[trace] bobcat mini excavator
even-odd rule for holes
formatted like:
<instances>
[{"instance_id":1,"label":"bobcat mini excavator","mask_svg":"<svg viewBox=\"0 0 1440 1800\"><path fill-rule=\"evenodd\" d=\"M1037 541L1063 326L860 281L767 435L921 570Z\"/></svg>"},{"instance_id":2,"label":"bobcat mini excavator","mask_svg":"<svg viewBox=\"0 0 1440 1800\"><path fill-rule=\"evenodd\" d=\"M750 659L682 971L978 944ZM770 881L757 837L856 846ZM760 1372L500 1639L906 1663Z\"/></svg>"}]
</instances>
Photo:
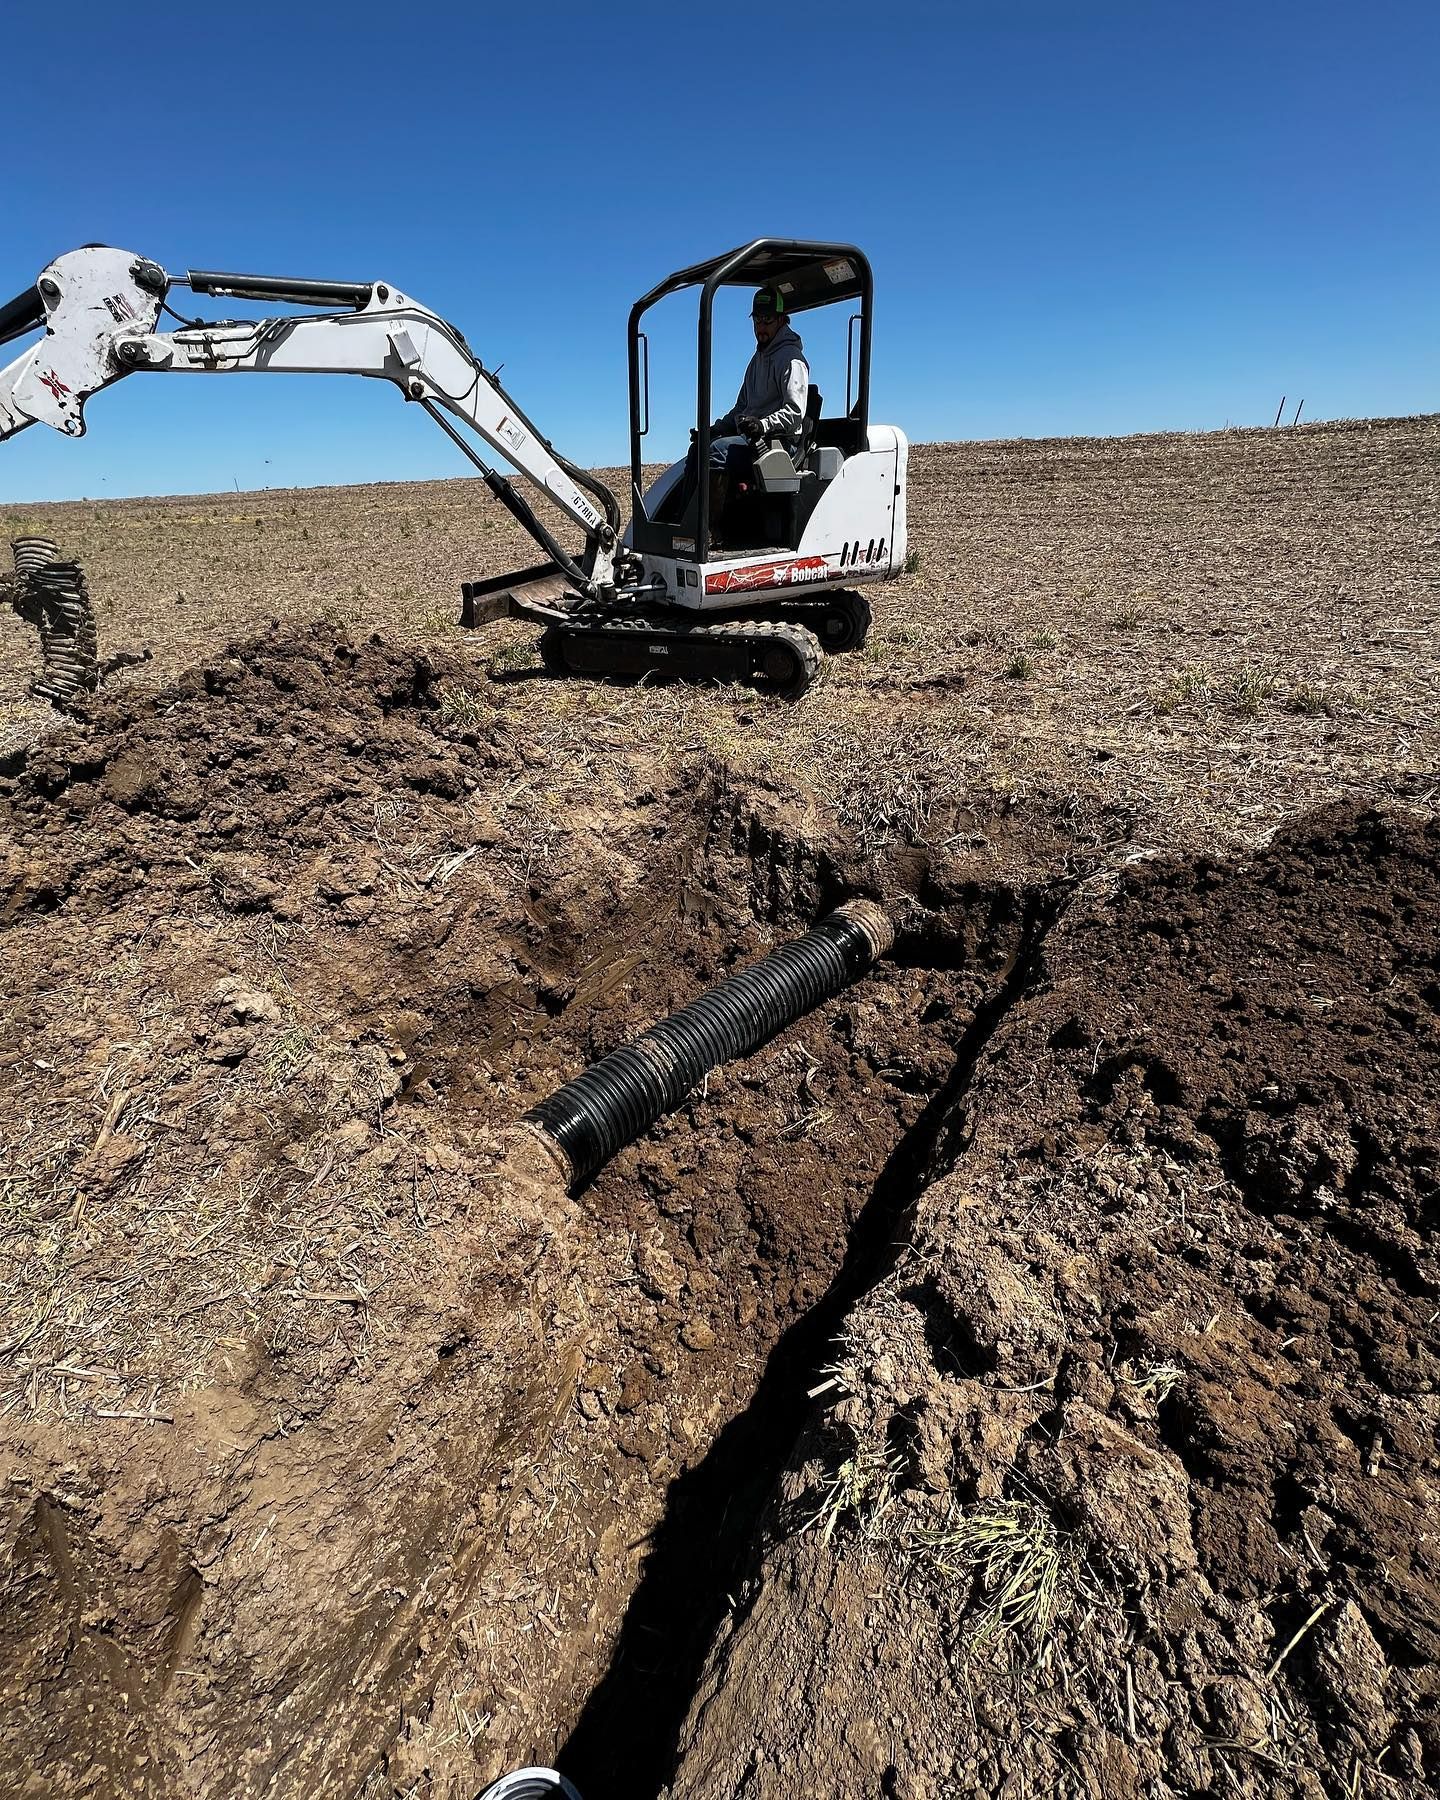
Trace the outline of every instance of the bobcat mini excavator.
<instances>
[{"instance_id":1,"label":"bobcat mini excavator","mask_svg":"<svg viewBox=\"0 0 1440 1800\"><path fill-rule=\"evenodd\" d=\"M852 650L865 640L871 610L856 586L899 574L906 554L906 437L869 419L873 286L869 263L854 246L765 238L670 275L634 304L628 330L630 475L634 512L627 530L612 490L560 454L487 371L455 327L385 281L355 283L197 271L173 277L157 263L113 247L91 246L57 257L25 292L0 309L0 344L43 329L43 336L0 372L0 440L39 422L78 438L88 397L130 374L330 373L384 378L426 411L479 470L488 488L539 544L545 560L517 572L463 583L461 624L472 628L504 615L538 623L543 660L552 671L599 677L656 674L739 683L790 696L803 692L820 666L822 652ZM649 342L640 325L649 307L684 288L700 290L694 470L709 468L712 305L726 286L769 286L789 315L836 303L850 306L846 405L828 418L814 385L799 444L758 443L753 476L719 516L710 484L676 461L645 492L640 459L649 426ZM186 320L168 304L176 291L312 309L255 321ZM466 428L543 492L584 536L581 549L567 550L511 481L488 465L460 427ZM11 588L13 604L45 602L45 554L31 539ZM57 563L49 581L73 600L75 565Z\"/></svg>"}]
</instances>

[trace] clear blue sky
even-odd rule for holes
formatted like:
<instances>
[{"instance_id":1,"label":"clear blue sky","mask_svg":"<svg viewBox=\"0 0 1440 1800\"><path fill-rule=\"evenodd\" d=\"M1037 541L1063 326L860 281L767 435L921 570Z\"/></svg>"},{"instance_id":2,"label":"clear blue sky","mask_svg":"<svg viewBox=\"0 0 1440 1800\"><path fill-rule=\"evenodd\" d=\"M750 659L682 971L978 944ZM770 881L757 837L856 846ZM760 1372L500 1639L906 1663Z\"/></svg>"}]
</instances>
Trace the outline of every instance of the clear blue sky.
<instances>
[{"instance_id":1,"label":"clear blue sky","mask_svg":"<svg viewBox=\"0 0 1440 1800\"><path fill-rule=\"evenodd\" d=\"M1320 418L1440 410L1440 3L1429 0L968 0L773 5L612 4L240 5L143 11L74 0L69 5L6 9L6 170L0 300L22 289L55 253L98 239L184 267L390 280L454 320L558 446L589 464L620 461L625 449L624 324L629 301L672 268L762 234L852 239L868 249L878 274L874 414L922 440L1269 424L1282 392ZM430 422L386 386L327 378L135 376L89 403L89 435L77 444L36 426L0 448L0 501L463 474L466 467ZM655 457L680 451L692 410L678 317L657 335ZM738 315L717 350L717 407L729 404L746 349ZM844 386L840 340L816 328L816 379L830 392Z\"/></svg>"}]
</instances>

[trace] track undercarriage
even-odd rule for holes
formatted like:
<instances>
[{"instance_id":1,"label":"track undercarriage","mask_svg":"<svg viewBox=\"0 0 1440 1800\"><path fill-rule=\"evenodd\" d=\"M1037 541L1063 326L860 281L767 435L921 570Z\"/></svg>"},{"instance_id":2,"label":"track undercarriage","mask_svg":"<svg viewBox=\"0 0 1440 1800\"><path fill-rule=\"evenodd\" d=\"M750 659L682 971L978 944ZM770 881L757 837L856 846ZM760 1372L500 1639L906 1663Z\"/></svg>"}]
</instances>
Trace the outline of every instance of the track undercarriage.
<instances>
[{"instance_id":1,"label":"track undercarriage","mask_svg":"<svg viewBox=\"0 0 1440 1800\"><path fill-rule=\"evenodd\" d=\"M675 679L745 684L778 696L799 697L819 672L824 655L851 651L863 645L872 621L866 596L853 589L834 589L781 599L731 612L698 612L636 601L607 606L578 599L547 565L520 575L464 585L461 625L474 628L504 616L528 620L544 627L539 647L546 667L556 674L636 679L652 674Z\"/></svg>"}]
</instances>

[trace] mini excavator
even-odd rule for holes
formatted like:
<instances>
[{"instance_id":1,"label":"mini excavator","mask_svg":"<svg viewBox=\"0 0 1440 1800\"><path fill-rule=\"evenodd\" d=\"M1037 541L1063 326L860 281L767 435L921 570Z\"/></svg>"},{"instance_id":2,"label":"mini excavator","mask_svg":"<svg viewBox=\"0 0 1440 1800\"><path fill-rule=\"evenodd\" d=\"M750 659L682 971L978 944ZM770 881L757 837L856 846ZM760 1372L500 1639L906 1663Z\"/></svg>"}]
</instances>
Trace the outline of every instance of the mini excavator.
<instances>
[{"instance_id":1,"label":"mini excavator","mask_svg":"<svg viewBox=\"0 0 1440 1800\"><path fill-rule=\"evenodd\" d=\"M663 675L746 684L789 697L805 691L827 654L863 644L872 614L859 585L897 576L905 562L907 441L901 430L869 422L873 282L869 262L855 246L764 238L672 274L633 305L628 326L630 474L634 514L627 529L611 488L560 455L474 354L457 328L385 281L354 283L191 270L181 277L127 251L97 244L59 256L19 297L0 308L0 344L43 329L43 336L0 372L0 440L38 422L78 438L88 397L130 374L329 373L387 379L443 429L544 553L533 567L463 583L461 624L473 628L504 616L538 624L543 662L552 671L593 677ZM833 304L848 305L846 405L828 417L814 384L800 439L757 442L753 476L733 493L694 476L709 465L713 305L721 287L768 286L791 315ZM650 416L647 310L674 292L700 290L694 457L673 463L645 490L641 462ZM51 545L18 549L10 603L50 617L58 685L72 684L81 632L57 606L83 603L83 580ZM251 321L186 319L169 305L179 288L196 295L310 309ZM537 515L522 490L483 459L467 431L526 478L580 530L584 544L572 553Z\"/></svg>"}]
</instances>

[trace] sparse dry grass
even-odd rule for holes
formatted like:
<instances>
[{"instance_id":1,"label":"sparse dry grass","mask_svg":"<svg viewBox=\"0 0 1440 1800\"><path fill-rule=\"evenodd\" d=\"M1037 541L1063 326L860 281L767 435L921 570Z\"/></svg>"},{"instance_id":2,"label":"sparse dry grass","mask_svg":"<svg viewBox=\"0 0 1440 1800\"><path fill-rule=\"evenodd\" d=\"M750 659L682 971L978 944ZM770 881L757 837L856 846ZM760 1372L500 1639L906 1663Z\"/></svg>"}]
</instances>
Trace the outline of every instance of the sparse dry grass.
<instances>
[{"instance_id":1,"label":"sparse dry grass","mask_svg":"<svg viewBox=\"0 0 1440 1800\"><path fill-rule=\"evenodd\" d=\"M529 640L505 645L490 656L486 666L491 676L517 671L540 668L541 664L533 637Z\"/></svg>"},{"instance_id":2,"label":"sparse dry grass","mask_svg":"<svg viewBox=\"0 0 1440 1800\"><path fill-rule=\"evenodd\" d=\"M315 1045L312 1033L303 1025L291 1023L275 1033L264 1055L262 1066L267 1085L273 1089L285 1088L302 1071L314 1053Z\"/></svg>"},{"instance_id":3,"label":"sparse dry grass","mask_svg":"<svg viewBox=\"0 0 1440 1800\"><path fill-rule=\"evenodd\" d=\"M942 1528L914 1530L907 1543L919 1562L933 1573L950 1580L970 1579L975 1583L973 1643L977 1648L1004 1634L1025 1640L1031 1655L1041 1651L1062 1603L1067 1573L1076 1560L1046 1510L1028 1501L995 1500L956 1508Z\"/></svg>"},{"instance_id":4,"label":"sparse dry grass","mask_svg":"<svg viewBox=\"0 0 1440 1800\"><path fill-rule=\"evenodd\" d=\"M863 1539L880 1540L888 1535L897 1468L884 1452L861 1449L845 1460L822 1488L816 1508L805 1520L801 1529L819 1531L821 1543L829 1544L840 1529L854 1529Z\"/></svg>"},{"instance_id":5,"label":"sparse dry grass","mask_svg":"<svg viewBox=\"0 0 1440 1800\"><path fill-rule=\"evenodd\" d=\"M1167 716L1183 706L1207 705L1212 698L1214 691L1210 670L1202 667L1189 667L1171 675L1154 697L1154 711L1161 716Z\"/></svg>"},{"instance_id":6,"label":"sparse dry grass","mask_svg":"<svg viewBox=\"0 0 1440 1800\"><path fill-rule=\"evenodd\" d=\"M857 1448L821 1483L813 1510L801 1520L801 1531L816 1531L825 1545L847 1534L873 1545L885 1544L926 1577L946 1587L969 1584L962 1601L969 1618L968 1643L973 1652L1003 1638L1017 1647L1022 1660L1035 1661L1043 1656L1056 1619L1072 1597L1083 1568L1077 1551L1044 1508L1031 1500L991 1500L953 1505L943 1525L920 1526L897 1505L896 1487L901 1467L883 1449ZM845 1390L854 1375L850 1364L842 1359L817 1391Z\"/></svg>"},{"instance_id":7,"label":"sparse dry grass","mask_svg":"<svg viewBox=\"0 0 1440 1800\"><path fill-rule=\"evenodd\" d=\"M453 723L463 728L474 728L484 723L488 718L490 709L484 697L474 688L462 685L452 685L444 688L440 694L439 709L440 717L448 723ZM498 661L498 657L492 660L492 666Z\"/></svg>"},{"instance_id":8,"label":"sparse dry grass","mask_svg":"<svg viewBox=\"0 0 1440 1800\"><path fill-rule=\"evenodd\" d=\"M1184 1371L1177 1365L1164 1360L1156 1361L1145 1360L1133 1365L1127 1364L1120 1370L1120 1381L1132 1394L1147 1398L1157 1405L1169 1397L1184 1379Z\"/></svg>"},{"instance_id":9,"label":"sparse dry grass","mask_svg":"<svg viewBox=\"0 0 1440 1800\"><path fill-rule=\"evenodd\" d=\"M1246 661L1231 677L1225 693L1225 701L1239 716L1252 718L1258 715L1264 702L1272 697L1278 685L1278 678L1274 673Z\"/></svg>"},{"instance_id":10,"label":"sparse dry grass","mask_svg":"<svg viewBox=\"0 0 1440 1800\"><path fill-rule=\"evenodd\" d=\"M1334 716L1340 708L1340 701L1323 682L1311 682L1302 678L1293 682L1285 696L1286 711L1307 716Z\"/></svg>"},{"instance_id":11,"label":"sparse dry grass","mask_svg":"<svg viewBox=\"0 0 1440 1800\"><path fill-rule=\"evenodd\" d=\"M849 727L824 740L818 731L807 756L815 773L812 786L864 849L878 850L893 842L918 842L925 836L938 796L953 789L963 740L940 720L918 720L908 726L878 717L866 731Z\"/></svg>"}]
</instances>

